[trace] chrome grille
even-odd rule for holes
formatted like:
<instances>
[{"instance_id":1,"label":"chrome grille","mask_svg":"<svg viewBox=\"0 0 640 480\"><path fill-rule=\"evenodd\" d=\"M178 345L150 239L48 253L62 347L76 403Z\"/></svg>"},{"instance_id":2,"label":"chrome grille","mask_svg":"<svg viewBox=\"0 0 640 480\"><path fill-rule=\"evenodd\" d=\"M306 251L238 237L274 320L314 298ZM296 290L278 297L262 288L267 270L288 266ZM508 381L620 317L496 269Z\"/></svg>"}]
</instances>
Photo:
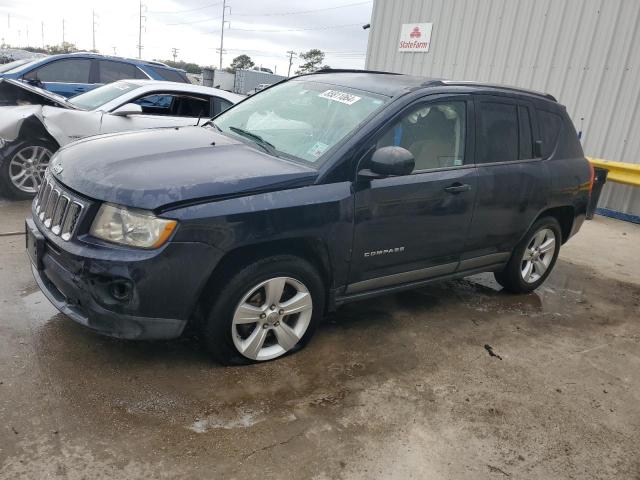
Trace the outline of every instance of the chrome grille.
<instances>
[{"instance_id":1,"label":"chrome grille","mask_svg":"<svg viewBox=\"0 0 640 480\"><path fill-rule=\"evenodd\" d=\"M38 193L35 200L34 210L44 227L48 229L54 234L59 236L66 241L70 240L78 226L81 214L85 206L83 202L57 184L55 180L48 175Z\"/></svg>"}]
</instances>

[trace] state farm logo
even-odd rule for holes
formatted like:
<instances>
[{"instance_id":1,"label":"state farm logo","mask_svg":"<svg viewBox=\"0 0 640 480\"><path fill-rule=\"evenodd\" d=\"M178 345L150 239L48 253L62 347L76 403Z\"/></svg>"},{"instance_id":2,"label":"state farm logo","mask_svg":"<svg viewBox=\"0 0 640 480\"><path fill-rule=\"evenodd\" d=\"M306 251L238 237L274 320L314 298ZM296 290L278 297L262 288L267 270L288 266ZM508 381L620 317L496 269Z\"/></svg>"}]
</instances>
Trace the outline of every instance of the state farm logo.
<instances>
[{"instance_id":1,"label":"state farm logo","mask_svg":"<svg viewBox=\"0 0 640 480\"><path fill-rule=\"evenodd\" d=\"M433 25L431 22L421 23L417 22L413 23L402 24L400 31L400 36L398 44L398 51L403 52L428 52L431 40Z\"/></svg>"}]
</instances>

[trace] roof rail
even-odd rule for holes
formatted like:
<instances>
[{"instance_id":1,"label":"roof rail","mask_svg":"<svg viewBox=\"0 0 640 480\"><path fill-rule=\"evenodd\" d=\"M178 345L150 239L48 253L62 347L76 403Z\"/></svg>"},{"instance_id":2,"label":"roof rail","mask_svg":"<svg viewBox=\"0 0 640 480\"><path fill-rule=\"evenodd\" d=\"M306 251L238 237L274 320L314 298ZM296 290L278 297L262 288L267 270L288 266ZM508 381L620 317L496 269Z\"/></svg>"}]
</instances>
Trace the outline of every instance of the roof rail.
<instances>
[{"instance_id":1,"label":"roof rail","mask_svg":"<svg viewBox=\"0 0 640 480\"><path fill-rule=\"evenodd\" d=\"M361 73L378 74L401 75L403 74L394 72L380 71L360 69L342 69L324 68L314 72L310 72L310 74L328 73Z\"/></svg>"},{"instance_id":2,"label":"roof rail","mask_svg":"<svg viewBox=\"0 0 640 480\"><path fill-rule=\"evenodd\" d=\"M524 93L541 97L552 101L557 103L557 100L554 96L550 94L518 87L514 86L510 86L497 84L493 84L473 81L456 81L442 80L444 81L439 81L441 85L454 86L478 86L491 88L509 91Z\"/></svg>"}]
</instances>

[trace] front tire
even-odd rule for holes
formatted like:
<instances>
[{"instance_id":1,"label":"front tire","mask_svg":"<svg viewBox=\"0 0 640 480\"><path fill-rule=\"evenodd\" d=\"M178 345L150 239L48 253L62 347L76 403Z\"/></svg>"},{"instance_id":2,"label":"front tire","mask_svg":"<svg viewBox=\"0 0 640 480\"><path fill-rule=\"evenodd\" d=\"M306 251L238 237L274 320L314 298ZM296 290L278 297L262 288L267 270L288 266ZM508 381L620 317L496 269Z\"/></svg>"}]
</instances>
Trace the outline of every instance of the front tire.
<instances>
[{"instance_id":1,"label":"front tire","mask_svg":"<svg viewBox=\"0 0 640 480\"><path fill-rule=\"evenodd\" d=\"M494 273L496 281L506 290L513 293L528 293L539 287L546 279L553 269L558 256L562 239L561 229L557 220L552 217L543 217L534 224L514 250L509 262L503 270Z\"/></svg>"},{"instance_id":2,"label":"front tire","mask_svg":"<svg viewBox=\"0 0 640 480\"><path fill-rule=\"evenodd\" d=\"M309 341L324 313L325 291L321 277L313 266L299 257L288 255L275 255L255 262L242 268L230 278L224 279L224 285L216 295L203 327L204 341L209 351L221 364L238 365L272 360L299 350Z\"/></svg>"},{"instance_id":3,"label":"front tire","mask_svg":"<svg viewBox=\"0 0 640 480\"><path fill-rule=\"evenodd\" d=\"M5 148L0 157L0 192L10 199L29 199L34 197L43 181L44 173L49 163L54 150L49 144L34 140L20 141Z\"/></svg>"}]
</instances>

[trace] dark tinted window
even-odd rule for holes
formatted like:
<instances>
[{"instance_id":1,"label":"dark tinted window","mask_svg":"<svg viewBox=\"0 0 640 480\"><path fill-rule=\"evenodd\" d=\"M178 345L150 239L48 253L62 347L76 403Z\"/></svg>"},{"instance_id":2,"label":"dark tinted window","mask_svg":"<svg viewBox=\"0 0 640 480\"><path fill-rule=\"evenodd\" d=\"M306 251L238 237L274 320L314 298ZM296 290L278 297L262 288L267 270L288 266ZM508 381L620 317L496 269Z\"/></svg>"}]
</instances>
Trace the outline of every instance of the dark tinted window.
<instances>
[{"instance_id":1,"label":"dark tinted window","mask_svg":"<svg viewBox=\"0 0 640 480\"><path fill-rule=\"evenodd\" d=\"M209 98L203 98L191 96L182 96L176 98L175 113L176 116L191 117L201 117L210 116L210 103Z\"/></svg>"},{"instance_id":2,"label":"dark tinted window","mask_svg":"<svg viewBox=\"0 0 640 480\"><path fill-rule=\"evenodd\" d=\"M400 146L412 152L415 158L415 171L463 165L464 159L464 153L466 126L466 102L448 102L442 103L424 104L413 108L390 128L377 143L377 148L388 146Z\"/></svg>"},{"instance_id":3,"label":"dark tinted window","mask_svg":"<svg viewBox=\"0 0 640 480\"><path fill-rule=\"evenodd\" d=\"M517 106L512 104L487 102L480 102L480 123L481 127L480 136L480 146L478 158L478 163L500 162L517 160L519 156L518 125L519 123Z\"/></svg>"},{"instance_id":4,"label":"dark tinted window","mask_svg":"<svg viewBox=\"0 0 640 480\"><path fill-rule=\"evenodd\" d=\"M142 97L133 102L141 106L144 114L161 115L189 117L205 117L210 116L210 103L208 98L187 95L169 94L155 94Z\"/></svg>"},{"instance_id":5,"label":"dark tinted window","mask_svg":"<svg viewBox=\"0 0 640 480\"><path fill-rule=\"evenodd\" d=\"M101 60L99 63L100 72L99 83L110 83L118 80L127 79L146 78L135 65L120 62Z\"/></svg>"},{"instance_id":6,"label":"dark tinted window","mask_svg":"<svg viewBox=\"0 0 640 480\"><path fill-rule=\"evenodd\" d=\"M89 76L91 68L91 60L87 59L69 59L65 60L59 60L49 63L26 74L24 78L31 79L36 79L45 82L82 83L89 83Z\"/></svg>"},{"instance_id":7,"label":"dark tinted window","mask_svg":"<svg viewBox=\"0 0 640 480\"><path fill-rule=\"evenodd\" d=\"M190 83L184 74L178 71L160 67L154 67L156 66L150 68L153 70L160 76L165 80L170 81L182 83Z\"/></svg>"},{"instance_id":8,"label":"dark tinted window","mask_svg":"<svg viewBox=\"0 0 640 480\"><path fill-rule=\"evenodd\" d=\"M529 159L533 158L532 143L532 133L529 107L518 106L519 116L519 137L520 159Z\"/></svg>"},{"instance_id":9,"label":"dark tinted window","mask_svg":"<svg viewBox=\"0 0 640 480\"><path fill-rule=\"evenodd\" d=\"M543 143L542 148L543 157L545 158L550 156L553 152L555 150L562 123L561 117L554 113L543 110L538 110L538 114L540 133L541 139Z\"/></svg>"}]
</instances>

